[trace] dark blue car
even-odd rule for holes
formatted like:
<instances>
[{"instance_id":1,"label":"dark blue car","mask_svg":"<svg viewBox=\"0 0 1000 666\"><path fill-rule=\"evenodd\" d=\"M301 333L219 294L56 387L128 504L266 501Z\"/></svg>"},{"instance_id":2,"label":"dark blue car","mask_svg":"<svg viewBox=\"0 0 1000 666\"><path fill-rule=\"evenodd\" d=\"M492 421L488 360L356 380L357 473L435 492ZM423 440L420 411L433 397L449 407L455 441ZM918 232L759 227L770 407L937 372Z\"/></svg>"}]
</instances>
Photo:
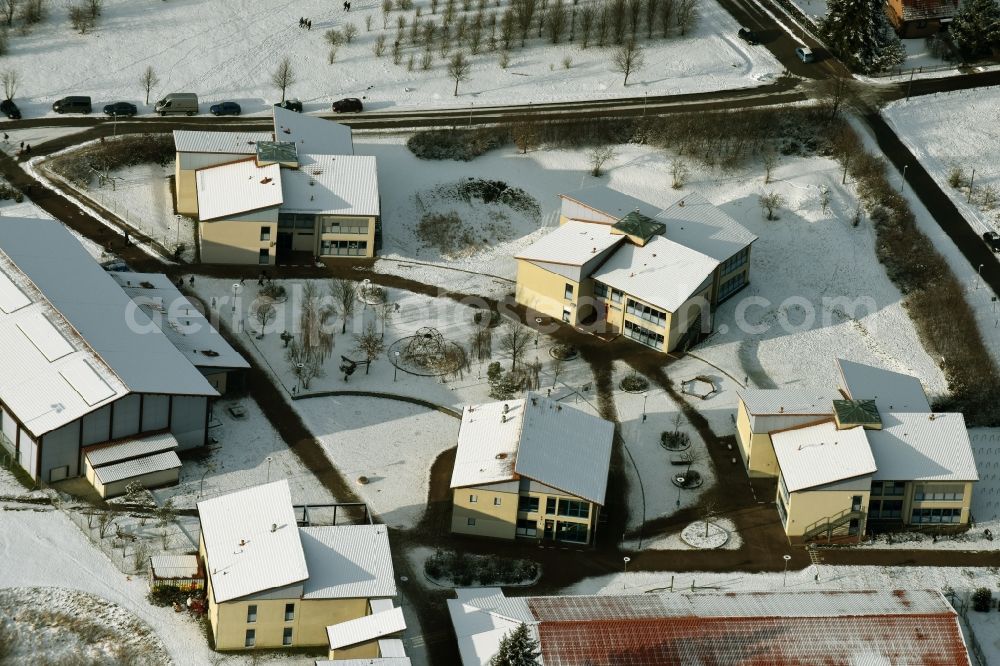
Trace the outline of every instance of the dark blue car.
<instances>
[{"instance_id":1,"label":"dark blue car","mask_svg":"<svg viewBox=\"0 0 1000 666\"><path fill-rule=\"evenodd\" d=\"M117 117L125 116L126 117L131 117L137 115L137 107L133 104L126 102L116 102L105 106L103 110L106 115Z\"/></svg>"},{"instance_id":2,"label":"dark blue car","mask_svg":"<svg viewBox=\"0 0 1000 666\"><path fill-rule=\"evenodd\" d=\"M235 102L227 101L210 106L210 111L214 116L231 115L237 116L241 114L241 105Z\"/></svg>"}]
</instances>

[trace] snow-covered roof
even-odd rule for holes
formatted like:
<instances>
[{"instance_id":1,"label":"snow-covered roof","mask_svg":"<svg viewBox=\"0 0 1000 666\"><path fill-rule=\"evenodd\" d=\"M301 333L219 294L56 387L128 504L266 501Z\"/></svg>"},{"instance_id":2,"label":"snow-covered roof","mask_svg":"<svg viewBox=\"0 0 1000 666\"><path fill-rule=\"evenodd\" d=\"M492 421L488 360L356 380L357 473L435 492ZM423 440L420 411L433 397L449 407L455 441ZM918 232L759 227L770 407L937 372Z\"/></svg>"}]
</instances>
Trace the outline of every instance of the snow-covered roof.
<instances>
[{"instance_id":1,"label":"snow-covered roof","mask_svg":"<svg viewBox=\"0 0 1000 666\"><path fill-rule=\"evenodd\" d=\"M284 201L282 195L281 168L277 163L258 167L254 157L240 160L204 168L196 171L196 187L198 203L198 213L200 220L205 221L278 206Z\"/></svg>"},{"instance_id":2,"label":"snow-covered roof","mask_svg":"<svg viewBox=\"0 0 1000 666\"><path fill-rule=\"evenodd\" d=\"M625 240L625 236L612 234L610 226L574 221L569 221L543 236L515 256L518 259L581 266L609 248Z\"/></svg>"},{"instance_id":3,"label":"snow-covered roof","mask_svg":"<svg viewBox=\"0 0 1000 666\"><path fill-rule=\"evenodd\" d=\"M749 414L756 415L833 415L833 401L844 397L838 392L821 389L788 388L770 389L745 388L736 390Z\"/></svg>"},{"instance_id":4,"label":"snow-covered roof","mask_svg":"<svg viewBox=\"0 0 1000 666\"><path fill-rule=\"evenodd\" d=\"M503 592L498 588L480 588L476 589L456 589L457 599L447 599L448 610L457 640L462 666L486 666L497 653L501 639L523 623L518 620L514 620L500 614L489 612L479 605L480 600L493 596L503 597ZM529 626L529 632L535 633L534 638L538 638L533 626Z\"/></svg>"},{"instance_id":5,"label":"snow-covered roof","mask_svg":"<svg viewBox=\"0 0 1000 666\"><path fill-rule=\"evenodd\" d=\"M260 141L273 141L272 132L266 131L237 131L233 132L225 131L206 131L174 130L173 135L176 152L207 153L241 155L254 155L256 151L256 143Z\"/></svg>"},{"instance_id":6,"label":"snow-covered roof","mask_svg":"<svg viewBox=\"0 0 1000 666\"><path fill-rule=\"evenodd\" d=\"M894 412L882 415L883 422L882 429L867 431L872 453L878 469L873 478L877 480L920 481L975 481L979 479L974 456L962 413L904 413Z\"/></svg>"},{"instance_id":7,"label":"snow-covered roof","mask_svg":"<svg viewBox=\"0 0 1000 666\"><path fill-rule=\"evenodd\" d=\"M402 608L397 607L390 610L375 612L369 615L339 623L327 627L327 632L330 649L334 650L369 641L405 630L406 624L403 615Z\"/></svg>"},{"instance_id":8,"label":"snow-covered roof","mask_svg":"<svg viewBox=\"0 0 1000 666\"><path fill-rule=\"evenodd\" d=\"M654 238L641 247L629 243L621 246L590 276L594 279L667 311L675 312L708 280L718 265L719 261L661 236Z\"/></svg>"},{"instance_id":9,"label":"snow-covered roof","mask_svg":"<svg viewBox=\"0 0 1000 666\"><path fill-rule=\"evenodd\" d=\"M656 215L654 219L666 223L665 237L678 243L722 262L744 249L756 240L757 236L745 228L729 215L709 201L699 193L695 192L687 195Z\"/></svg>"},{"instance_id":10,"label":"snow-covered roof","mask_svg":"<svg viewBox=\"0 0 1000 666\"><path fill-rule=\"evenodd\" d=\"M451 487L457 488L511 480L524 476L572 495L603 505L606 491L614 429L610 422L538 395L530 395L523 399L467 406L463 412ZM567 461L585 460L587 464L567 464Z\"/></svg>"},{"instance_id":11,"label":"snow-covered roof","mask_svg":"<svg viewBox=\"0 0 1000 666\"><path fill-rule=\"evenodd\" d=\"M314 666L411 666L411 660L406 657L379 657L375 658L367 658L340 660L317 660Z\"/></svg>"},{"instance_id":12,"label":"snow-covered roof","mask_svg":"<svg viewBox=\"0 0 1000 666\"><path fill-rule=\"evenodd\" d=\"M300 113L278 107L273 107L274 140L292 142L296 144L298 154L309 153L333 155L354 155L351 127L329 120Z\"/></svg>"},{"instance_id":13,"label":"snow-covered roof","mask_svg":"<svg viewBox=\"0 0 1000 666\"><path fill-rule=\"evenodd\" d=\"M190 364L160 331L150 325L149 318L133 306L128 297L61 223L53 220L4 217L0 221L0 340L4 353L0 369L0 399L33 435L42 435L131 392L217 396L200 372Z\"/></svg>"},{"instance_id":14,"label":"snow-covered roof","mask_svg":"<svg viewBox=\"0 0 1000 666\"><path fill-rule=\"evenodd\" d=\"M396 589L387 529L384 525L340 525L298 528L308 571L308 579L304 584L303 599L310 599L391 597L396 595Z\"/></svg>"},{"instance_id":15,"label":"snow-covered roof","mask_svg":"<svg viewBox=\"0 0 1000 666\"><path fill-rule=\"evenodd\" d=\"M207 568L216 601L220 603L255 593L304 581L309 575L287 481L281 480L201 501L197 504L206 553Z\"/></svg>"},{"instance_id":16,"label":"snow-covered roof","mask_svg":"<svg viewBox=\"0 0 1000 666\"><path fill-rule=\"evenodd\" d=\"M794 492L876 472L876 463L864 429L860 426L839 431L833 421L780 431L771 433L771 439L782 477L789 492Z\"/></svg>"},{"instance_id":17,"label":"snow-covered roof","mask_svg":"<svg viewBox=\"0 0 1000 666\"><path fill-rule=\"evenodd\" d=\"M282 211L340 215L376 216L380 214L380 204L375 156L333 155L309 153L305 154L300 153L298 169L282 169L280 186L283 194Z\"/></svg>"},{"instance_id":18,"label":"snow-covered roof","mask_svg":"<svg viewBox=\"0 0 1000 666\"><path fill-rule=\"evenodd\" d=\"M109 272L129 296L163 332L179 351L195 366L201 368L248 368L249 364L225 339L204 315L201 308L192 304L166 275L154 273Z\"/></svg>"},{"instance_id":19,"label":"snow-covered roof","mask_svg":"<svg viewBox=\"0 0 1000 666\"><path fill-rule=\"evenodd\" d=\"M560 197L568 199L599 212L607 214L617 220L632 212L638 212L650 218L655 217L661 209L653 205L606 186L596 185L561 194Z\"/></svg>"},{"instance_id":20,"label":"snow-covered roof","mask_svg":"<svg viewBox=\"0 0 1000 666\"><path fill-rule=\"evenodd\" d=\"M128 437L104 444L83 449L87 458L93 467L98 467L120 461L170 450L177 450L179 443L170 431L164 431L141 437Z\"/></svg>"},{"instance_id":21,"label":"snow-covered roof","mask_svg":"<svg viewBox=\"0 0 1000 666\"><path fill-rule=\"evenodd\" d=\"M874 399L880 413L899 412L929 412L931 409L919 379L913 376L843 359L836 359L843 379L843 387L852 399Z\"/></svg>"},{"instance_id":22,"label":"snow-covered roof","mask_svg":"<svg viewBox=\"0 0 1000 666\"><path fill-rule=\"evenodd\" d=\"M193 578L199 574L199 562L197 555L156 555L150 557L150 564L154 577L162 579L169 578Z\"/></svg>"},{"instance_id":23,"label":"snow-covered roof","mask_svg":"<svg viewBox=\"0 0 1000 666\"><path fill-rule=\"evenodd\" d=\"M94 474L101 483L107 484L156 472L172 469L177 469L181 467L181 461L174 450L167 451L94 468Z\"/></svg>"}]
</instances>

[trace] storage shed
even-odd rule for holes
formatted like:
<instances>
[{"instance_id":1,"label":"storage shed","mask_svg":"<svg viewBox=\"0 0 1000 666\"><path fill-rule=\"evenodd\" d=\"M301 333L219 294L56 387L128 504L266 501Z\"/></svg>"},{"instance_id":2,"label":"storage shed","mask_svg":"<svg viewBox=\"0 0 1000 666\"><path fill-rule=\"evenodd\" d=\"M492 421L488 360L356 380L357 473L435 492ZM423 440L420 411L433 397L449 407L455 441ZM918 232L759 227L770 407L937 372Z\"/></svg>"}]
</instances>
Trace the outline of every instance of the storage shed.
<instances>
[{"instance_id":1,"label":"storage shed","mask_svg":"<svg viewBox=\"0 0 1000 666\"><path fill-rule=\"evenodd\" d=\"M176 453L178 442L167 430L145 437L138 438L132 437L86 449L84 453L86 477L103 499L124 494L128 485L134 481L141 483L144 488L152 488L178 483L181 463Z\"/></svg>"}]
</instances>

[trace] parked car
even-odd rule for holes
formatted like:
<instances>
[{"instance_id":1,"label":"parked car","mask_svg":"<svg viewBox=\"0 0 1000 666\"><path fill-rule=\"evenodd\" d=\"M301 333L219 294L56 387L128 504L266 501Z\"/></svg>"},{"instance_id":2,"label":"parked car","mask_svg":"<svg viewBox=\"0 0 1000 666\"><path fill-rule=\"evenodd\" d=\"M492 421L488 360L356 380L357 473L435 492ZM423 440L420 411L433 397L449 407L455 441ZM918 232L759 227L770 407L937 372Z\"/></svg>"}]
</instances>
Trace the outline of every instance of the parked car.
<instances>
[{"instance_id":1,"label":"parked car","mask_svg":"<svg viewBox=\"0 0 1000 666\"><path fill-rule=\"evenodd\" d=\"M91 98L88 96L68 96L54 102L52 106L53 111L60 113L81 113L88 114L92 112Z\"/></svg>"},{"instance_id":2,"label":"parked car","mask_svg":"<svg viewBox=\"0 0 1000 666\"><path fill-rule=\"evenodd\" d=\"M235 102L227 101L210 106L210 111L214 116L231 115L239 116L241 113L241 105Z\"/></svg>"},{"instance_id":3,"label":"parked car","mask_svg":"<svg viewBox=\"0 0 1000 666\"><path fill-rule=\"evenodd\" d=\"M755 32L745 27L741 27L738 32L738 36L750 45L756 45L760 43L759 38Z\"/></svg>"},{"instance_id":4,"label":"parked car","mask_svg":"<svg viewBox=\"0 0 1000 666\"><path fill-rule=\"evenodd\" d=\"M196 115L199 111L199 103L197 94L193 93L170 93L156 103L154 108L155 112L162 116L169 114L185 114L189 116Z\"/></svg>"},{"instance_id":5,"label":"parked car","mask_svg":"<svg viewBox=\"0 0 1000 666\"><path fill-rule=\"evenodd\" d=\"M10 119L21 119L21 112L14 102L10 99L5 99L0 102L0 112Z\"/></svg>"},{"instance_id":6,"label":"parked car","mask_svg":"<svg viewBox=\"0 0 1000 666\"><path fill-rule=\"evenodd\" d=\"M332 110L337 113L350 112L361 112L363 109L363 104L358 98L343 98L332 103Z\"/></svg>"},{"instance_id":7,"label":"parked car","mask_svg":"<svg viewBox=\"0 0 1000 666\"><path fill-rule=\"evenodd\" d=\"M120 259L113 259L101 263L101 267L106 271L113 272L131 272L132 270L125 262Z\"/></svg>"},{"instance_id":8,"label":"parked car","mask_svg":"<svg viewBox=\"0 0 1000 666\"><path fill-rule=\"evenodd\" d=\"M133 104L126 102L117 102L115 103L104 105L103 111L105 115L116 117L124 116L129 117L135 116L137 113L137 107Z\"/></svg>"},{"instance_id":9,"label":"parked car","mask_svg":"<svg viewBox=\"0 0 1000 666\"><path fill-rule=\"evenodd\" d=\"M293 98L291 99L287 99L282 102L276 103L273 105L275 106L293 111L299 113L303 112L303 105L301 101L297 99Z\"/></svg>"},{"instance_id":10,"label":"parked car","mask_svg":"<svg viewBox=\"0 0 1000 666\"><path fill-rule=\"evenodd\" d=\"M988 231L983 234L983 239L993 252L1000 252L1000 233L993 231Z\"/></svg>"},{"instance_id":11,"label":"parked car","mask_svg":"<svg viewBox=\"0 0 1000 666\"><path fill-rule=\"evenodd\" d=\"M804 63L811 63L815 61L815 54L809 47L803 46L795 48L795 52L798 58Z\"/></svg>"}]
</instances>

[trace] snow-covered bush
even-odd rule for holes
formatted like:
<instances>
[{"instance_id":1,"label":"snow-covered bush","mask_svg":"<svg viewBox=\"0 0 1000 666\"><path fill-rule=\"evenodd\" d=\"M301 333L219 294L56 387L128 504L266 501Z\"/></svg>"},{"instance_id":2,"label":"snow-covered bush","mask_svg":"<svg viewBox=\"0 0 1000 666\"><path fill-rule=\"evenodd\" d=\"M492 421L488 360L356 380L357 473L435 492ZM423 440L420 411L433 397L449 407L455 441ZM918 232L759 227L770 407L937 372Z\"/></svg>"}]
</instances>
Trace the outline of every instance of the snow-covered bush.
<instances>
[{"instance_id":1,"label":"snow-covered bush","mask_svg":"<svg viewBox=\"0 0 1000 666\"><path fill-rule=\"evenodd\" d=\"M451 159L463 161L468 161L491 150L501 147L510 141L509 131L499 128L483 128L472 130L457 131L451 130L434 130L415 133L407 142L408 149L418 158L437 160Z\"/></svg>"}]
</instances>

